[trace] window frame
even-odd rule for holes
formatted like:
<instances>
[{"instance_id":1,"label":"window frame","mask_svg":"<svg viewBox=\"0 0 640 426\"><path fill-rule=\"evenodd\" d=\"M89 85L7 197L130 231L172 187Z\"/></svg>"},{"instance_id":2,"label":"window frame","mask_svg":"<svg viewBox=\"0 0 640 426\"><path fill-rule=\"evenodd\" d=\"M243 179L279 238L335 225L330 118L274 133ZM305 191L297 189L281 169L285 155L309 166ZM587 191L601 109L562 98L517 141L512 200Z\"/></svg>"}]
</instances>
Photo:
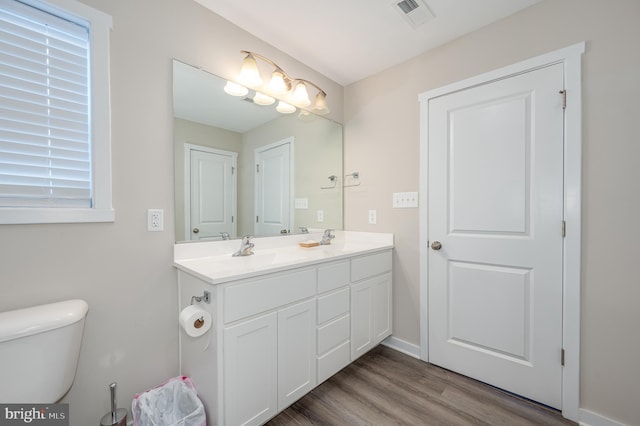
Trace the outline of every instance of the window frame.
<instances>
[{"instance_id":1,"label":"window frame","mask_svg":"<svg viewBox=\"0 0 640 426\"><path fill-rule=\"evenodd\" d=\"M112 21L112 17L75 0L18 0L21 2L40 9L52 14L73 20L84 21L89 24L90 92L90 112L91 162L92 206L85 208L51 207L0 207L0 224L34 224L57 223L114 222L116 213L112 207L111 137L110 78L110 48L109 43Z\"/></svg>"}]
</instances>

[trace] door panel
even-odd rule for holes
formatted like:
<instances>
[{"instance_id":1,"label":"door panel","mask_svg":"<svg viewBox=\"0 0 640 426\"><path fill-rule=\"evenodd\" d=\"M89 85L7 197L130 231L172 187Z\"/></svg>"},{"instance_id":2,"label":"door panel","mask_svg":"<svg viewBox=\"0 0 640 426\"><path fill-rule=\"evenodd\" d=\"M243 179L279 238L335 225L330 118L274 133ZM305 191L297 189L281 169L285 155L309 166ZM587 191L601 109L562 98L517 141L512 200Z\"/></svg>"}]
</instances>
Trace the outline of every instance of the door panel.
<instances>
[{"instance_id":1,"label":"door panel","mask_svg":"<svg viewBox=\"0 0 640 426\"><path fill-rule=\"evenodd\" d=\"M292 177L291 160L292 138L281 142L256 150L256 217L255 234L259 235L270 234L277 234L284 230L289 230L294 226L291 222L291 181Z\"/></svg>"},{"instance_id":2,"label":"door panel","mask_svg":"<svg viewBox=\"0 0 640 426\"><path fill-rule=\"evenodd\" d=\"M449 113L450 133L455 142L450 146L450 176L451 180L450 197L450 232L462 232L525 233L528 225L529 165L531 159L529 142L530 126L530 92L500 99L489 99L470 106L454 110ZM500 137L496 137L495 128L491 123L497 119L500 120Z\"/></svg>"},{"instance_id":3,"label":"door panel","mask_svg":"<svg viewBox=\"0 0 640 426\"><path fill-rule=\"evenodd\" d=\"M221 232L229 233L232 238L236 236L234 217L235 213L235 187L234 172L236 161L233 153L213 152L191 149L190 154L190 239L194 240L216 238L221 238Z\"/></svg>"},{"instance_id":4,"label":"door panel","mask_svg":"<svg viewBox=\"0 0 640 426\"><path fill-rule=\"evenodd\" d=\"M316 300L310 300L291 306L278 312L278 410L283 410L305 394L311 391L316 384Z\"/></svg>"},{"instance_id":5,"label":"door panel","mask_svg":"<svg viewBox=\"0 0 640 426\"><path fill-rule=\"evenodd\" d=\"M558 64L431 99L429 103L428 135L429 139L429 240L441 242L441 248L428 251L429 361L554 407L561 407L562 282L563 156L563 121L562 98L558 93L563 87L563 66Z\"/></svg>"},{"instance_id":6,"label":"door panel","mask_svg":"<svg viewBox=\"0 0 640 426\"><path fill-rule=\"evenodd\" d=\"M273 312L224 329L224 388L225 424L232 425L261 425L278 412L277 402L277 313Z\"/></svg>"}]
</instances>

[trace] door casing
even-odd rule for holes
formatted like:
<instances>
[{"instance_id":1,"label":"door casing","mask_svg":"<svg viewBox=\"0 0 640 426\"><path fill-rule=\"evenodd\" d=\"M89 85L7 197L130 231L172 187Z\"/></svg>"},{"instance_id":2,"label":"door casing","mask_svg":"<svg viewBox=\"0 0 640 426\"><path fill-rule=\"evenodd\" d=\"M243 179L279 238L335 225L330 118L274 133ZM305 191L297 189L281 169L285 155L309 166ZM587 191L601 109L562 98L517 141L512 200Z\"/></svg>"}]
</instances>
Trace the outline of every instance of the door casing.
<instances>
[{"instance_id":1,"label":"door casing","mask_svg":"<svg viewBox=\"0 0 640 426\"><path fill-rule=\"evenodd\" d=\"M562 376L563 385L562 394L562 413L565 418L578 422L580 370L580 285L581 223L581 163L582 159L581 110L582 101L581 90L581 57L585 50L585 43L581 42L573 45L477 76L426 92L419 95L420 107L420 195L421 201L420 213L420 358L428 362L428 243L429 238L428 221L428 143L428 130L429 100L458 91L506 78L552 64L561 63L564 67L566 106L564 117L564 218L566 224L566 233L563 250L563 348L565 352Z\"/></svg>"}]
</instances>

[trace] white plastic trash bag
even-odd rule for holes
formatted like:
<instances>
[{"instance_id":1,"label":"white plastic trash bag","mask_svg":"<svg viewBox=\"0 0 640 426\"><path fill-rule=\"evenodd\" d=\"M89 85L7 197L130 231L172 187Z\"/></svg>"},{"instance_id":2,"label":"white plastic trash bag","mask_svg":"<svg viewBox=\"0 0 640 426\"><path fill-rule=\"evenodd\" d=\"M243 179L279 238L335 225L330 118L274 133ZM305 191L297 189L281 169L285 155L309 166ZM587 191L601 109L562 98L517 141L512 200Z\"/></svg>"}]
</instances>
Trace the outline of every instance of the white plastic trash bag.
<instances>
[{"instance_id":1,"label":"white plastic trash bag","mask_svg":"<svg viewBox=\"0 0 640 426\"><path fill-rule=\"evenodd\" d=\"M195 387L190 379L185 376L177 376L154 388L134 396L132 404L132 412L134 419L134 426L206 426L206 417L203 405L198 397Z\"/></svg>"}]
</instances>

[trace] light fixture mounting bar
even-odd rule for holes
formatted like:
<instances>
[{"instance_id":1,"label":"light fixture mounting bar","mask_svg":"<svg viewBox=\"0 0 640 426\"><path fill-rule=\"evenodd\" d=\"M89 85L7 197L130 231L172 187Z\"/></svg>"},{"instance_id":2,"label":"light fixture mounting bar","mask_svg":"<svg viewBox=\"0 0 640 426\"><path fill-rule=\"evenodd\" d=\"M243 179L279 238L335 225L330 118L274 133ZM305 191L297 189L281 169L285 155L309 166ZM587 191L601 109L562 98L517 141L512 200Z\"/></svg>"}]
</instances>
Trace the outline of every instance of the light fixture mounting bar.
<instances>
[{"instance_id":1,"label":"light fixture mounting bar","mask_svg":"<svg viewBox=\"0 0 640 426\"><path fill-rule=\"evenodd\" d=\"M254 52L243 50L239 51L244 54L253 56L262 60L275 67L275 71L282 73L284 80L290 84L296 81L305 83L310 85L314 87L319 91L325 96L327 95L325 91L316 84L308 80L300 78L296 78L292 77L287 73L280 66L270 59L264 56Z\"/></svg>"}]
</instances>

